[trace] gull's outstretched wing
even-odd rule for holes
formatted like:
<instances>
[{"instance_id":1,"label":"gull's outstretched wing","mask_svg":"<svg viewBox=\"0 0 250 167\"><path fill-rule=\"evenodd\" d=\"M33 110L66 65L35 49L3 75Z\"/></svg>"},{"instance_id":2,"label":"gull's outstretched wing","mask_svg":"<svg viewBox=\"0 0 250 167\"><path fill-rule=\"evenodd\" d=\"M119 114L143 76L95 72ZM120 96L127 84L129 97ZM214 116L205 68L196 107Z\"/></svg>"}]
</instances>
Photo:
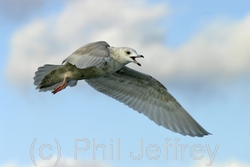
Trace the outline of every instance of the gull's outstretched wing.
<instances>
[{"instance_id":1,"label":"gull's outstretched wing","mask_svg":"<svg viewBox=\"0 0 250 167\"><path fill-rule=\"evenodd\" d=\"M122 69L111 75L104 76L99 78L87 79L86 78L86 82L95 89L127 105L140 113L142 113L157 124L171 130L171 131L179 133L183 135L196 136L201 137L210 134L195 121L167 90L162 84L150 76L136 71L131 69L127 67L123 67Z\"/></svg>"},{"instance_id":2,"label":"gull's outstretched wing","mask_svg":"<svg viewBox=\"0 0 250 167\"><path fill-rule=\"evenodd\" d=\"M103 65L103 62L104 64L106 60L105 59L109 58L109 51L108 47L110 47L109 44L104 41L100 41L98 42L90 43L81 47L64 60L63 63L66 62L68 62L74 65L78 68L85 69L83 68L87 68L93 66L99 67Z\"/></svg>"}]
</instances>

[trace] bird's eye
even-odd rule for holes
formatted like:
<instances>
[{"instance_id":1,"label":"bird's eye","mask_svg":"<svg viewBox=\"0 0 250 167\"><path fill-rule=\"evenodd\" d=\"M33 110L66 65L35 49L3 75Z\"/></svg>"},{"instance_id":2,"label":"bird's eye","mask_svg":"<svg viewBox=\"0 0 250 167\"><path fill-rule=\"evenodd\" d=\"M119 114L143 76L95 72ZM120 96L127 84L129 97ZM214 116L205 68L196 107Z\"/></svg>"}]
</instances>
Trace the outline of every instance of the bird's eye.
<instances>
[{"instance_id":1,"label":"bird's eye","mask_svg":"<svg viewBox=\"0 0 250 167\"><path fill-rule=\"evenodd\" d=\"M131 53L130 51L126 51L126 52L129 56Z\"/></svg>"}]
</instances>

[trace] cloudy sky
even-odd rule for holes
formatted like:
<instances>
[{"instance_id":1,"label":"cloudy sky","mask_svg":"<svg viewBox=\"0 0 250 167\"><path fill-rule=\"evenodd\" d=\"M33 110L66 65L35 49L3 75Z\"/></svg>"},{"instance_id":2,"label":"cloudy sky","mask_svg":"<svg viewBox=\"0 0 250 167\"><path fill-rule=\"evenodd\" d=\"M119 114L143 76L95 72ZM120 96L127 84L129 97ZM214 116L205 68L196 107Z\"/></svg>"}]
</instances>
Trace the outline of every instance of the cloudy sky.
<instances>
[{"instance_id":1,"label":"cloudy sky","mask_svg":"<svg viewBox=\"0 0 250 167\"><path fill-rule=\"evenodd\" d=\"M0 53L1 81L0 142L0 167L31 167L35 165L48 167L56 165L60 167L72 166L121 167L129 166L142 167L153 166L157 167L170 166L216 166L244 167L250 166L250 124L249 120L250 80L250 0L240 0L200 1L196 0L182 1L170 0L166 1L140 0L136 1L130 0L123 1L107 0L103 1L95 0L87 1L73 0L54 1L38 0L0 0ZM153 76L167 87L169 91L196 120L212 135L201 138L194 138L180 135L158 126L143 115L112 99L95 91L83 81L73 88L68 88L53 96L50 92L42 93L35 90L32 79L37 68L45 64L60 64L62 60L84 44L100 40L106 41L112 46L125 46L133 48L146 58L138 60L142 67L130 63L130 67Z\"/></svg>"}]
</instances>

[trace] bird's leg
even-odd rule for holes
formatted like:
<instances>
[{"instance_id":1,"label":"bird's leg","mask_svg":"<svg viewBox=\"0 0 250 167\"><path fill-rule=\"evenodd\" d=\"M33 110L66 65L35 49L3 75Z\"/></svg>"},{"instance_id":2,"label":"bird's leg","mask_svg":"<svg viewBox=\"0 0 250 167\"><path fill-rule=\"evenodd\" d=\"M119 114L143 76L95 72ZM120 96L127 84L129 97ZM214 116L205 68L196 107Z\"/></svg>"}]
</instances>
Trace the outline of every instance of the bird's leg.
<instances>
[{"instance_id":1,"label":"bird's leg","mask_svg":"<svg viewBox=\"0 0 250 167\"><path fill-rule=\"evenodd\" d=\"M65 77L61 84L56 87L52 92L54 94L55 94L60 91L66 88L68 84L68 82L66 80L67 77Z\"/></svg>"}]
</instances>

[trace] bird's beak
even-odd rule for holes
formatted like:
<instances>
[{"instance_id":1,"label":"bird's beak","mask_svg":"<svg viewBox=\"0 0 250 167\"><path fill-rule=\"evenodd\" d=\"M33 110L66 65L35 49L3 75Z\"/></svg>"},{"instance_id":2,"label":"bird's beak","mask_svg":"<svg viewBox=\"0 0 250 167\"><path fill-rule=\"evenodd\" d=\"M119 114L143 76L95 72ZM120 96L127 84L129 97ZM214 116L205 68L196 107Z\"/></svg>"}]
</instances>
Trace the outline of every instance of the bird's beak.
<instances>
[{"instance_id":1,"label":"bird's beak","mask_svg":"<svg viewBox=\"0 0 250 167\"><path fill-rule=\"evenodd\" d=\"M133 61L135 63L140 66L142 65L136 61L136 58L144 58L144 56L142 55L138 55L136 56L132 56L130 57Z\"/></svg>"}]
</instances>

